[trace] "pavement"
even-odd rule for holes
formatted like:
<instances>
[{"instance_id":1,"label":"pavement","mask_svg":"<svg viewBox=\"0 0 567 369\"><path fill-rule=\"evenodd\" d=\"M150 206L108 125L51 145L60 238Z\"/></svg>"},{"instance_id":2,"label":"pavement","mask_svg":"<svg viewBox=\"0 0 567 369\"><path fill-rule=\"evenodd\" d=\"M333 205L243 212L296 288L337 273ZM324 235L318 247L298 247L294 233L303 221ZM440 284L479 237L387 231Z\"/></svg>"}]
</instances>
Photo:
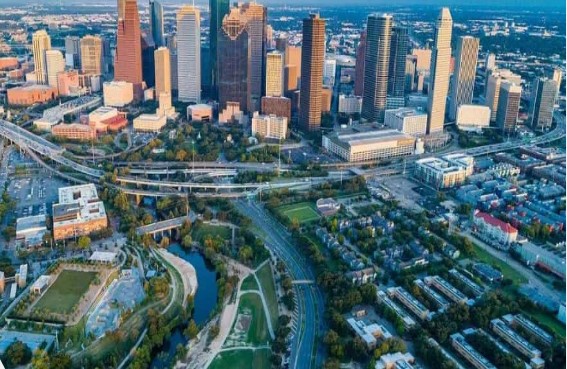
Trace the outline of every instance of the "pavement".
<instances>
[{"instance_id":1,"label":"pavement","mask_svg":"<svg viewBox=\"0 0 567 369\"><path fill-rule=\"evenodd\" d=\"M325 330L324 319L324 299L319 288L316 284L302 285L294 285L294 291L297 302L297 314L298 320L295 333L291 341L290 368L308 368L322 366L324 353L321 346L316 345L319 336ZM284 262L293 280L314 280L315 276L306 259L301 255L290 241L291 237L290 233L260 205L254 201L238 200L236 204L239 211L250 218L256 229L257 236L263 239L268 249Z\"/></svg>"}]
</instances>

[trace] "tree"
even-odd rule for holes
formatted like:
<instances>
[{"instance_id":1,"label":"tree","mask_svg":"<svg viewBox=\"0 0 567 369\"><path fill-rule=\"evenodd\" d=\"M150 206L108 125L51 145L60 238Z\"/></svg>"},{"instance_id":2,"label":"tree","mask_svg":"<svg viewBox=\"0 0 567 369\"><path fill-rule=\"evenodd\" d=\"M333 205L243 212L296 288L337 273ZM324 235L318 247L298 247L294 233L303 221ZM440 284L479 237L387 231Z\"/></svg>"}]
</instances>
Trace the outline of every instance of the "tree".
<instances>
[{"instance_id":1,"label":"tree","mask_svg":"<svg viewBox=\"0 0 567 369\"><path fill-rule=\"evenodd\" d=\"M77 244L80 249L87 249L91 244L91 239L87 236L83 236L79 237Z\"/></svg>"},{"instance_id":2,"label":"tree","mask_svg":"<svg viewBox=\"0 0 567 369\"><path fill-rule=\"evenodd\" d=\"M39 349L34 352L32 359L31 364L32 369L49 369L50 367L50 361L48 356L45 350Z\"/></svg>"},{"instance_id":3,"label":"tree","mask_svg":"<svg viewBox=\"0 0 567 369\"><path fill-rule=\"evenodd\" d=\"M127 211L129 208L129 204L127 196L124 192L120 191L116 194L113 204L119 210L123 211Z\"/></svg>"},{"instance_id":4,"label":"tree","mask_svg":"<svg viewBox=\"0 0 567 369\"><path fill-rule=\"evenodd\" d=\"M31 360L32 354L30 348L26 345L20 341L15 341L11 344L6 349L2 358L3 363L9 368L15 367L26 364Z\"/></svg>"},{"instance_id":5,"label":"tree","mask_svg":"<svg viewBox=\"0 0 567 369\"><path fill-rule=\"evenodd\" d=\"M187 327L184 331L184 335L189 339L192 339L196 337L199 332L199 328L198 327L193 319L191 319Z\"/></svg>"},{"instance_id":6,"label":"tree","mask_svg":"<svg viewBox=\"0 0 567 369\"><path fill-rule=\"evenodd\" d=\"M71 358L68 354L60 352L51 356L50 361L50 369L68 369L72 368L72 362Z\"/></svg>"},{"instance_id":7,"label":"tree","mask_svg":"<svg viewBox=\"0 0 567 369\"><path fill-rule=\"evenodd\" d=\"M186 234L188 235L184 236L181 243L183 247L187 248L191 247L192 243L192 238L190 234Z\"/></svg>"},{"instance_id":8,"label":"tree","mask_svg":"<svg viewBox=\"0 0 567 369\"><path fill-rule=\"evenodd\" d=\"M246 245L240 248L238 256L240 261L245 264L246 264L252 259L253 255L253 251L251 247Z\"/></svg>"}]
</instances>

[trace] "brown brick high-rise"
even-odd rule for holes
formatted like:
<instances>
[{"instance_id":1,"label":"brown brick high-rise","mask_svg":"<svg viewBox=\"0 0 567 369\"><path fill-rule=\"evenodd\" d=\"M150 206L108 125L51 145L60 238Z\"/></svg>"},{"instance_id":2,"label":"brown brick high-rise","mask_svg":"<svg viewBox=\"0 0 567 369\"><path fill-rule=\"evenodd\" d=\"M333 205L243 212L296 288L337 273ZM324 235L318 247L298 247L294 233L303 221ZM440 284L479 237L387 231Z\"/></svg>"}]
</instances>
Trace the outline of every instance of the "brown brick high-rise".
<instances>
[{"instance_id":1,"label":"brown brick high-rise","mask_svg":"<svg viewBox=\"0 0 567 369\"><path fill-rule=\"evenodd\" d=\"M320 129L321 117L321 99L323 72L323 68L325 53L325 20L320 18L318 14L310 14L310 17L303 20L303 37L301 61L301 78L299 123L302 129L306 131L315 131Z\"/></svg>"},{"instance_id":2,"label":"brown brick high-rise","mask_svg":"<svg viewBox=\"0 0 567 369\"><path fill-rule=\"evenodd\" d=\"M137 0L124 0L124 19L118 19L117 44L116 49L115 70L114 79L118 81L125 81L134 84L134 94L137 98L141 97L143 92L141 34L139 17L138 13Z\"/></svg>"}]
</instances>

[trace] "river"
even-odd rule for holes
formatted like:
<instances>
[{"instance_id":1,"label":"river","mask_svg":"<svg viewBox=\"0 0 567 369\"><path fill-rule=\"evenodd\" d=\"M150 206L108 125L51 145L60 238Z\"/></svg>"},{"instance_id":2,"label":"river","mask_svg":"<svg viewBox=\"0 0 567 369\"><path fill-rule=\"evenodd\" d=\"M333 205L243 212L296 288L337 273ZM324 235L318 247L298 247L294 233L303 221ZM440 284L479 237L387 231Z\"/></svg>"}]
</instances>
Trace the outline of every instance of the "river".
<instances>
[{"instance_id":1,"label":"river","mask_svg":"<svg viewBox=\"0 0 567 369\"><path fill-rule=\"evenodd\" d=\"M192 264L196 271L198 284L197 292L194 298L194 308L192 317L199 326L205 324L216 304L218 293L216 281L216 273L213 266L207 262L202 253L194 250L186 250L177 243L173 243L168 247L168 251L182 258ZM171 367L176 353L176 348L178 344L186 345L188 340L183 334L183 330L187 325L184 323L172 331L169 339L165 341L160 352L155 355L150 367L153 369L161 369Z\"/></svg>"}]
</instances>

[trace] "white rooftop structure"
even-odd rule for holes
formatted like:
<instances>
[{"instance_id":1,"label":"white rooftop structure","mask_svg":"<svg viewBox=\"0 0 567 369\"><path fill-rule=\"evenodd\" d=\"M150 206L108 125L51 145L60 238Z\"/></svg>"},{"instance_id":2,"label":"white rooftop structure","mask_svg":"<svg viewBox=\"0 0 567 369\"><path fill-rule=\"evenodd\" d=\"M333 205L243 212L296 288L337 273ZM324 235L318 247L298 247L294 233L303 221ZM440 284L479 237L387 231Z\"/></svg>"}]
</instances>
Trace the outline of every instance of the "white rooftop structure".
<instances>
[{"instance_id":1,"label":"white rooftop structure","mask_svg":"<svg viewBox=\"0 0 567 369\"><path fill-rule=\"evenodd\" d=\"M96 251L95 250L89 259L91 261L107 263L111 263L114 262L117 256L117 253L113 252Z\"/></svg>"},{"instance_id":2,"label":"white rooftop structure","mask_svg":"<svg viewBox=\"0 0 567 369\"><path fill-rule=\"evenodd\" d=\"M32 285L30 290L34 293L41 293L49 284L51 280L51 276L47 275L41 275Z\"/></svg>"},{"instance_id":3,"label":"white rooftop structure","mask_svg":"<svg viewBox=\"0 0 567 369\"><path fill-rule=\"evenodd\" d=\"M375 365L375 369L411 369L414 367L411 365L416 359L409 353L405 353L397 352L393 353L382 355L376 363Z\"/></svg>"}]
</instances>

